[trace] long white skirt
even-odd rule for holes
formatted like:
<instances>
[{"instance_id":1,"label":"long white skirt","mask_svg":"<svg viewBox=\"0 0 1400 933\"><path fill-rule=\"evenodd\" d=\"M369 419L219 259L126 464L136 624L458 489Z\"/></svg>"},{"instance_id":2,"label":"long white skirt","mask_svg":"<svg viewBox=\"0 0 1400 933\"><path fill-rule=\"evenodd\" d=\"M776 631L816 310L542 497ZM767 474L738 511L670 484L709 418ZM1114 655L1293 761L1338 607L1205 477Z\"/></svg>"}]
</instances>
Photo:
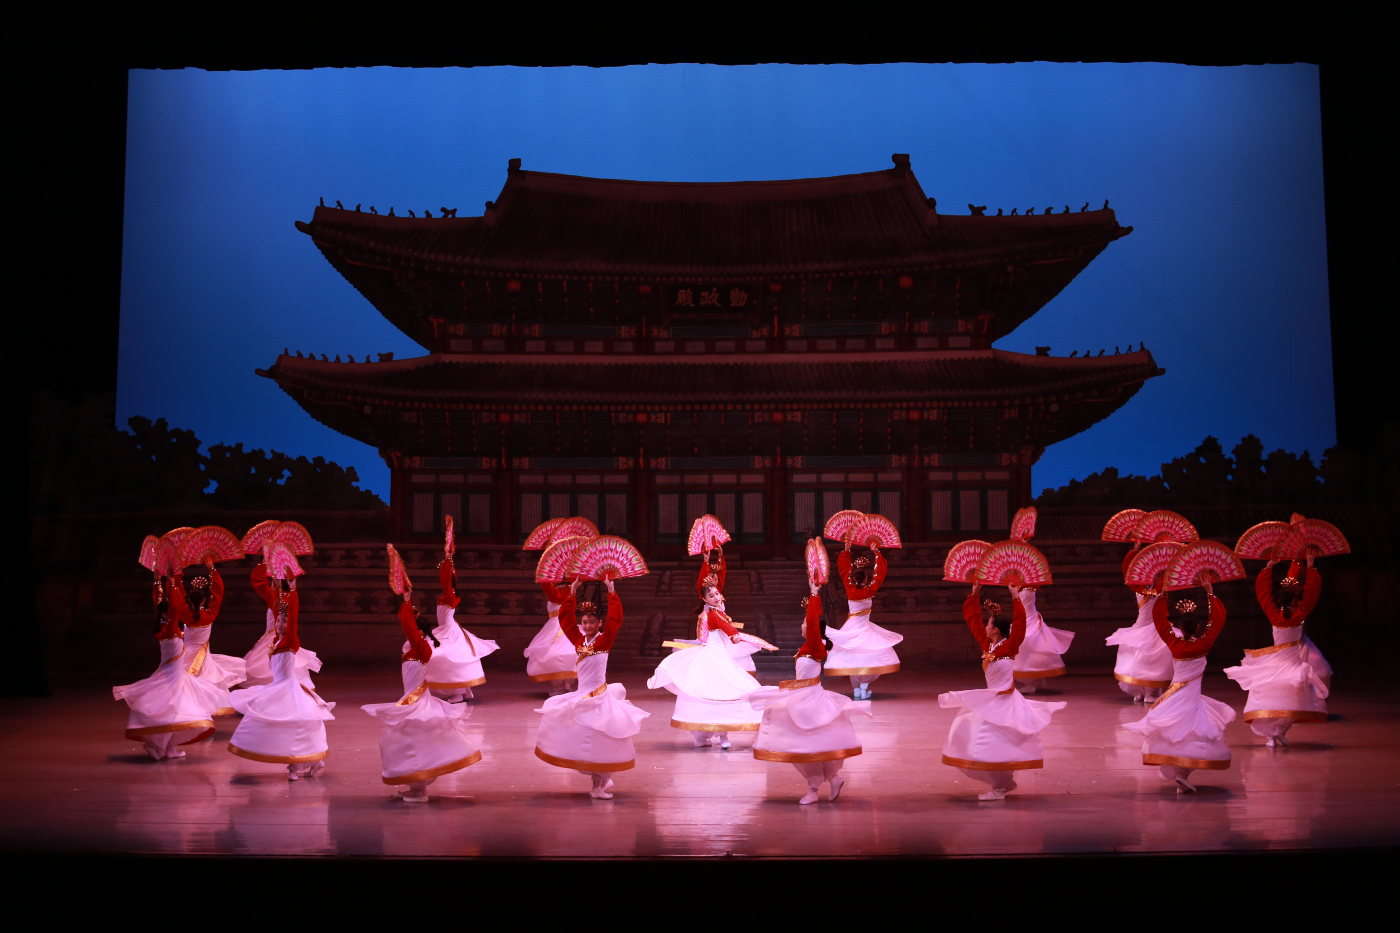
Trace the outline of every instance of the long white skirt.
<instances>
[{"instance_id":1,"label":"long white skirt","mask_svg":"<svg viewBox=\"0 0 1400 933\"><path fill-rule=\"evenodd\" d=\"M274 618L271 610L267 610L266 629L250 651L244 656L245 674L244 687L268 685L274 680L270 664L270 652L277 639L274 629ZM315 686L310 677L310 672L319 672L323 664L314 651L299 647L296 653L297 676L300 682L314 691Z\"/></svg>"},{"instance_id":2,"label":"long white skirt","mask_svg":"<svg viewBox=\"0 0 1400 933\"><path fill-rule=\"evenodd\" d=\"M331 712L335 704L326 702L297 679L296 658L291 652L281 652L271 657L272 684L235 691L230 695L231 703L243 717L230 740L229 751L250 760L274 763L301 763L324 759L329 754L324 722L335 718Z\"/></svg>"},{"instance_id":3,"label":"long white skirt","mask_svg":"<svg viewBox=\"0 0 1400 933\"><path fill-rule=\"evenodd\" d=\"M753 744L754 759L798 764L840 760L862 754L862 748L851 720L852 714L872 716L870 701L853 701L844 695L826 691L820 683L795 689L765 686L747 695L746 699L754 709L761 711L762 719ZM798 680L820 678L821 667L814 661L803 657L798 663Z\"/></svg>"},{"instance_id":4,"label":"long white skirt","mask_svg":"<svg viewBox=\"0 0 1400 933\"><path fill-rule=\"evenodd\" d=\"M209 652L207 647L212 628L211 626L188 626L185 632L186 650L182 662L193 675L214 685L221 691L220 707L215 712L215 716L228 716L236 714L228 700L228 690L247 679L245 659Z\"/></svg>"},{"instance_id":5,"label":"long white skirt","mask_svg":"<svg viewBox=\"0 0 1400 933\"><path fill-rule=\"evenodd\" d=\"M575 647L563 634L556 615L551 616L542 628L538 631L524 651L527 662L527 674L533 682L576 679L577 656Z\"/></svg>"},{"instance_id":6,"label":"long white skirt","mask_svg":"<svg viewBox=\"0 0 1400 933\"><path fill-rule=\"evenodd\" d=\"M620 684L606 682L606 652L587 657L578 663L579 690L551 697L536 711L543 714L537 733L536 756L547 763L559 767L588 772L608 772L628 770L635 766L635 753L632 737L640 731L642 720L651 715L627 701L625 688Z\"/></svg>"},{"instance_id":7,"label":"long white skirt","mask_svg":"<svg viewBox=\"0 0 1400 933\"><path fill-rule=\"evenodd\" d=\"M1138 618L1132 626L1118 629L1105 639L1105 644L1118 647L1114 675L1121 690L1131 696L1143 696L1149 691L1163 689L1171 684L1174 658L1156 630L1152 615L1156 597L1147 600L1139 609Z\"/></svg>"},{"instance_id":8,"label":"long white skirt","mask_svg":"<svg viewBox=\"0 0 1400 933\"><path fill-rule=\"evenodd\" d=\"M1248 692L1243 718L1257 734L1266 736L1279 734L1294 722L1325 722L1327 718L1326 698L1330 695L1330 667L1299 627L1275 630L1276 648L1247 653L1240 666L1225 669L1225 674Z\"/></svg>"},{"instance_id":9,"label":"long white skirt","mask_svg":"<svg viewBox=\"0 0 1400 933\"><path fill-rule=\"evenodd\" d=\"M828 627L825 633L834 645L825 660L824 676L877 676L897 672L899 668L899 658L893 647L903 641L903 636L872 623L868 616L873 600L857 600L849 603L851 613L840 629Z\"/></svg>"},{"instance_id":10,"label":"long white skirt","mask_svg":"<svg viewBox=\"0 0 1400 933\"><path fill-rule=\"evenodd\" d=\"M1069 648L1075 633L1048 626L1034 605L1033 590L1025 589L1022 594L1032 594L1029 600L1023 599L1027 617L1025 637L1014 660L1014 678L1020 680L1032 680L1060 676L1065 673L1065 666L1062 656Z\"/></svg>"},{"instance_id":11,"label":"long white skirt","mask_svg":"<svg viewBox=\"0 0 1400 933\"><path fill-rule=\"evenodd\" d=\"M126 701L130 709L125 738L145 742L149 737L169 733L177 733L171 741L179 745L196 740L214 729L213 717L225 694L213 684L190 675L184 660L186 646L182 637L160 641L161 664L152 675L134 683L113 688L114 699Z\"/></svg>"},{"instance_id":12,"label":"long white skirt","mask_svg":"<svg viewBox=\"0 0 1400 933\"><path fill-rule=\"evenodd\" d=\"M738 667L724 645L730 640L721 631L710 631L705 645L676 651L662 660L648 682L648 689L666 688L677 696L671 724L675 728L703 732L758 731L761 716L743 697L760 688L758 681Z\"/></svg>"},{"instance_id":13,"label":"long white skirt","mask_svg":"<svg viewBox=\"0 0 1400 933\"><path fill-rule=\"evenodd\" d=\"M1176 662L1172 687L1149 709L1143 720L1125 724L1125 729L1143 736L1143 763L1147 765L1169 765L1191 769L1225 770L1230 767L1231 753L1224 739L1224 726L1235 719L1235 711L1226 704L1201 694L1201 680L1206 664L1205 658Z\"/></svg>"},{"instance_id":14,"label":"long white skirt","mask_svg":"<svg viewBox=\"0 0 1400 933\"><path fill-rule=\"evenodd\" d=\"M463 769L481 760L481 751L467 738L465 724L473 710L464 704L449 704L433 696L425 684L424 664L416 660L402 663L403 698L393 703L369 704L360 707L368 714L380 720L384 726L380 739L382 781L389 785L417 784Z\"/></svg>"},{"instance_id":15,"label":"long white skirt","mask_svg":"<svg viewBox=\"0 0 1400 933\"><path fill-rule=\"evenodd\" d=\"M962 708L952 723L942 754L942 763L970 771L1007 771L1043 768L1043 745L1039 733L1050 723L1053 713L1068 706L1066 702L1041 702L1028 700L1013 688L1013 662L1006 660L991 662L986 671L987 688L950 692L938 696L942 708Z\"/></svg>"},{"instance_id":16,"label":"long white skirt","mask_svg":"<svg viewBox=\"0 0 1400 933\"><path fill-rule=\"evenodd\" d=\"M431 634L440 642L434 648L427 666L426 676L429 687L435 690L454 690L474 687L485 683L486 679L480 659L499 649L496 642L478 638L456 623L454 609L440 604L437 608L438 625ZM410 647L406 641L401 649L406 653Z\"/></svg>"}]
</instances>

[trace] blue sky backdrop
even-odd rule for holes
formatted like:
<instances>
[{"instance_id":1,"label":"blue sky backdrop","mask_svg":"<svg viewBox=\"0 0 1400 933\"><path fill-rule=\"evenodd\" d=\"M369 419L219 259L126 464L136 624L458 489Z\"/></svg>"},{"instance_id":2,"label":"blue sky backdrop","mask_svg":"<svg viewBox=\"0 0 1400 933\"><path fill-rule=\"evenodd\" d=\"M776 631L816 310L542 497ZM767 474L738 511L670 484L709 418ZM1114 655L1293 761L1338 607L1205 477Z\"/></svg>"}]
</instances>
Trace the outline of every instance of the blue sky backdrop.
<instances>
[{"instance_id":1,"label":"blue sky backdrop","mask_svg":"<svg viewBox=\"0 0 1400 933\"><path fill-rule=\"evenodd\" d=\"M1109 246L1064 292L997 346L1023 352L1049 344L1055 356L1145 342L1166 372L1105 423L1049 449L1035 469L1035 491L1111 466L1148 475L1213 433L1228 446L1252 432L1270 449L1320 452L1335 442L1328 306L1318 70L1310 65L1214 68L1166 64L751 66L670 65L619 68L339 69L287 72L134 71L130 73L117 423L137 414L195 430L201 439L322 457L357 468L365 486L388 498L388 472L373 450L317 424L271 382L254 375L285 347L328 354L423 354L335 272L292 221L309 219L318 197L403 213L445 206L476 215L503 185L509 157L539 171L648 180L725 181L825 176L887 169L893 152L911 153L914 172L945 213L964 213L969 202L995 209L1100 206L1106 197L1134 234Z\"/></svg>"}]
</instances>

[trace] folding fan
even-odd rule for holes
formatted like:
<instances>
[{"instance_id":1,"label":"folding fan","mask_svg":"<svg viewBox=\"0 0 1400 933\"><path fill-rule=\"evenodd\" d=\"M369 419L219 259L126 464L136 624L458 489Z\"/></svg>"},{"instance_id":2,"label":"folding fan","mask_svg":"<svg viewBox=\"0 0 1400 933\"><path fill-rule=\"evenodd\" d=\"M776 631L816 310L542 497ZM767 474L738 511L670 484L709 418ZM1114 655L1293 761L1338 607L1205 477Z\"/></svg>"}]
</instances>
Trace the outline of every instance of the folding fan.
<instances>
[{"instance_id":1,"label":"folding fan","mask_svg":"<svg viewBox=\"0 0 1400 933\"><path fill-rule=\"evenodd\" d=\"M399 554L392 544L386 544L388 563L390 589L397 595L402 595L412 587L404 564Z\"/></svg>"},{"instance_id":2,"label":"folding fan","mask_svg":"<svg viewBox=\"0 0 1400 933\"><path fill-rule=\"evenodd\" d=\"M1033 506L1028 506L1017 511L1012 521L1009 538L1028 542L1035 534L1037 518L1037 509Z\"/></svg>"},{"instance_id":3,"label":"folding fan","mask_svg":"<svg viewBox=\"0 0 1400 933\"><path fill-rule=\"evenodd\" d=\"M1162 542L1145 546L1136 555L1128 566L1125 576L1125 582L1128 586L1144 590L1158 591L1159 579L1171 561L1184 546L1173 542Z\"/></svg>"},{"instance_id":4,"label":"folding fan","mask_svg":"<svg viewBox=\"0 0 1400 933\"><path fill-rule=\"evenodd\" d=\"M897 528L890 520L879 514L865 514L850 525L846 533L853 544L877 547L882 549L889 548L902 548L902 543Z\"/></svg>"},{"instance_id":5,"label":"folding fan","mask_svg":"<svg viewBox=\"0 0 1400 933\"><path fill-rule=\"evenodd\" d=\"M178 549L184 538L196 529L191 526L184 526L170 530L162 536L162 539L168 540Z\"/></svg>"},{"instance_id":6,"label":"folding fan","mask_svg":"<svg viewBox=\"0 0 1400 933\"><path fill-rule=\"evenodd\" d=\"M548 546L558 526L566 520L562 517L550 519L538 525L530 532L522 546L522 550L541 550Z\"/></svg>"},{"instance_id":7,"label":"folding fan","mask_svg":"<svg viewBox=\"0 0 1400 933\"><path fill-rule=\"evenodd\" d=\"M823 585L828 582L830 573L829 558L825 547L818 538L808 540L806 547L806 563L809 580L818 585Z\"/></svg>"},{"instance_id":8,"label":"folding fan","mask_svg":"<svg viewBox=\"0 0 1400 933\"><path fill-rule=\"evenodd\" d=\"M296 521L283 521L270 534L269 539L284 544L296 555L309 555L315 552L311 536L305 527Z\"/></svg>"},{"instance_id":9,"label":"folding fan","mask_svg":"<svg viewBox=\"0 0 1400 933\"><path fill-rule=\"evenodd\" d=\"M455 540L454 523L451 515L444 516L445 532L444 554L447 558L451 558L455 551Z\"/></svg>"},{"instance_id":10,"label":"folding fan","mask_svg":"<svg viewBox=\"0 0 1400 933\"><path fill-rule=\"evenodd\" d=\"M992 546L989 542L974 539L960 542L950 549L945 559L944 568L944 580L950 582L975 582L975 572L984 553Z\"/></svg>"},{"instance_id":11,"label":"folding fan","mask_svg":"<svg viewBox=\"0 0 1400 933\"><path fill-rule=\"evenodd\" d=\"M976 579L985 583L1001 585L1035 586L1053 583L1048 561L1039 550L1024 541L1008 540L993 545L984 552L975 571Z\"/></svg>"},{"instance_id":12,"label":"folding fan","mask_svg":"<svg viewBox=\"0 0 1400 933\"><path fill-rule=\"evenodd\" d=\"M245 554L257 554L262 552L264 544L272 533L282 523L276 520L266 520L254 526L246 532L241 541Z\"/></svg>"},{"instance_id":13,"label":"folding fan","mask_svg":"<svg viewBox=\"0 0 1400 933\"><path fill-rule=\"evenodd\" d=\"M1104 541L1128 541L1132 539L1128 536L1132 530L1147 513L1139 509L1126 509L1117 513L1106 522L1101 537Z\"/></svg>"},{"instance_id":14,"label":"folding fan","mask_svg":"<svg viewBox=\"0 0 1400 933\"><path fill-rule=\"evenodd\" d=\"M563 538L576 536L595 537L599 536L599 530L593 522L581 516L566 518L555 530L551 539L551 543Z\"/></svg>"},{"instance_id":15,"label":"folding fan","mask_svg":"<svg viewBox=\"0 0 1400 933\"><path fill-rule=\"evenodd\" d=\"M823 535L829 539L844 542L852 524L865 515L857 510L843 510L835 513L828 519L825 525Z\"/></svg>"},{"instance_id":16,"label":"folding fan","mask_svg":"<svg viewBox=\"0 0 1400 933\"><path fill-rule=\"evenodd\" d=\"M232 533L221 527L209 525L200 527L185 537L178 548L178 560L181 567L203 562L206 554L212 553L215 561L240 560L244 555L240 541Z\"/></svg>"},{"instance_id":17,"label":"folding fan","mask_svg":"<svg viewBox=\"0 0 1400 933\"><path fill-rule=\"evenodd\" d=\"M1180 543L1194 542L1200 538L1197 531L1189 521L1177 513L1167 510L1158 510L1145 514L1129 533L1130 540L1149 542L1174 541Z\"/></svg>"},{"instance_id":18,"label":"folding fan","mask_svg":"<svg viewBox=\"0 0 1400 933\"><path fill-rule=\"evenodd\" d=\"M647 574L648 570L642 556L630 542L616 536L601 536L586 540L573 553L568 570L586 579L595 580L617 579L627 577L637 577Z\"/></svg>"},{"instance_id":19,"label":"folding fan","mask_svg":"<svg viewBox=\"0 0 1400 933\"><path fill-rule=\"evenodd\" d=\"M1290 515L1290 524L1298 524L1305 521L1305 517L1300 513L1295 512Z\"/></svg>"},{"instance_id":20,"label":"folding fan","mask_svg":"<svg viewBox=\"0 0 1400 933\"><path fill-rule=\"evenodd\" d=\"M139 563L148 570L155 570L156 554L159 539L152 535L147 535L143 541L140 550Z\"/></svg>"},{"instance_id":21,"label":"folding fan","mask_svg":"<svg viewBox=\"0 0 1400 933\"><path fill-rule=\"evenodd\" d=\"M1287 522L1269 521L1254 525L1241 535L1234 549L1237 556L1243 559L1261 559L1270 560L1282 557L1278 551L1280 543L1293 532L1294 527Z\"/></svg>"},{"instance_id":22,"label":"folding fan","mask_svg":"<svg viewBox=\"0 0 1400 933\"><path fill-rule=\"evenodd\" d=\"M156 572L163 576L171 576L177 573L180 568L178 561L178 550L175 544L167 537L163 537L157 541L154 557L154 568Z\"/></svg>"},{"instance_id":23,"label":"folding fan","mask_svg":"<svg viewBox=\"0 0 1400 933\"><path fill-rule=\"evenodd\" d=\"M567 537L557 538L545 548L537 564L535 578L537 582L558 583L567 579L569 565L576 549L586 541L593 540L593 536L578 535Z\"/></svg>"},{"instance_id":24,"label":"folding fan","mask_svg":"<svg viewBox=\"0 0 1400 933\"><path fill-rule=\"evenodd\" d=\"M1244 578L1245 572L1243 566L1233 550L1217 542L1206 540L1201 540L1184 545L1168 565L1163 578L1163 590L1170 591L1191 588L1210 583L1222 582Z\"/></svg>"},{"instance_id":25,"label":"folding fan","mask_svg":"<svg viewBox=\"0 0 1400 933\"><path fill-rule=\"evenodd\" d=\"M1290 526L1290 532L1287 537L1280 541L1278 556L1282 559L1304 560L1311 557L1333 556L1350 552L1350 547L1340 530L1330 523L1319 519L1304 519Z\"/></svg>"},{"instance_id":26,"label":"folding fan","mask_svg":"<svg viewBox=\"0 0 1400 933\"><path fill-rule=\"evenodd\" d=\"M730 535L718 518L710 514L705 514L693 522L688 538L688 554L695 555L707 552L717 546L730 540Z\"/></svg>"},{"instance_id":27,"label":"folding fan","mask_svg":"<svg viewBox=\"0 0 1400 933\"><path fill-rule=\"evenodd\" d=\"M286 543L278 541L267 541L264 545L264 561L270 578L280 580L285 578L285 572L290 569L293 576L301 576L304 572L296 560L296 556L293 551Z\"/></svg>"}]
</instances>

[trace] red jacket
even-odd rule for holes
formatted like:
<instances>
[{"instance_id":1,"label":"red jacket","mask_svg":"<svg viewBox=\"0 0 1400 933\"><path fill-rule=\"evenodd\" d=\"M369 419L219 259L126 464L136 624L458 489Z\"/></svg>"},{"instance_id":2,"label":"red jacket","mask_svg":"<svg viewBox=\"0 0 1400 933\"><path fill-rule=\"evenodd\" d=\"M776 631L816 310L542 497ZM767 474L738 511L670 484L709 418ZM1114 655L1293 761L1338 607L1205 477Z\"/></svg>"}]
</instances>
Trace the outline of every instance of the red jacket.
<instances>
[{"instance_id":1,"label":"red jacket","mask_svg":"<svg viewBox=\"0 0 1400 933\"><path fill-rule=\"evenodd\" d=\"M984 657L984 670L990 661L1005 658L1014 659L1025 637L1026 620L1024 608L1019 599L1013 599L1013 623L1009 635L993 648L987 637L982 616L982 609L978 591L969 594L963 605L963 615L971 633L985 654L991 657Z\"/></svg>"},{"instance_id":2,"label":"red jacket","mask_svg":"<svg viewBox=\"0 0 1400 933\"><path fill-rule=\"evenodd\" d=\"M297 590L291 590L284 595L287 605L287 621L284 635L278 641L271 650L270 655L289 651L294 652L301 648L298 633L299 598Z\"/></svg>"},{"instance_id":3,"label":"red jacket","mask_svg":"<svg viewBox=\"0 0 1400 933\"><path fill-rule=\"evenodd\" d=\"M706 557L697 576L696 589L697 595L703 598L706 578L711 574L710 566ZM716 573L717 581L715 585L722 594L723 592L727 575L727 563L721 550L719 558L718 569Z\"/></svg>"},{"instance_id":4,"label":"red jacket","mask_svg":"<svg viewBox=\"0 0 1400 933\"><path fill-rule=\"evenodd\" d=\"M872 581L867 587L858 587L853 585L851 581L851 559L849 551L844 550L838 554L838 570L846 591L849 600L859 600L872 599L880 588L886 576L888 569L888 565L882 553L876 552L874 572Z\"/></svg>"},{"instance_id":5,"label":"red jacket","mask_svg":"<svg viewBox=\"0 0 1400 933\"><path fill-rule=\"evenodd\" d=\"M186 616L185 621L188 626L203 627L211 625L216 619L220 610L224 593L224 585L221 577L215 569L211 573L211 580L210 593L204 609L196 611L186 602Z\"/></svg>"},{"instance_id":6,"label":"red jacket","mask_svg":"<svg viewBox=\"0 0 1400 933\"><path fill-rule=\"evenodd\" d=\"M251 574L251 583L255 591L264 601L268 609L275 610L278 596L278 590L270 581L265 563L259 563L253 570Z\"/></svg>"},{"instance_id":7,"label":"red jacket","mask_svg":"<svg viewBox=\"0 0 1400 933\"><path fill-rule=\"evenodd\" d=\"M602 627L592 646L595 652L608 651L612 646L623 619L622 603L616 593L609 593L607 614ZM585 636L578 627L575 613L576 599L573 593L568 593L561 605L558 619L562 632L576 648L583 644Z\"/></svg>"},{"instance_id":8,"label":"red jacket","mask_svg":"<svg viewBox=\"0 0 1400 933\"><path fill-rule=\"evenodd\" d=\"M1168 606L1171 594L1166 594L1158 600L1153 610L1154 624L1162 640L1168 647L1174 659L1181 660L1196 659L1207 655L1223 627L1226 617L1226 611L1222 603L1214 596L1209 597L1210 613L1206 631L1197 637L1189 639L1177 635L1168 621Z\"/></svg>"},{"instance_id":9,"label":"red jacket","mask_svg":"<svg viewBox=\"0 0 1400 933\"><path fill-rule=\"evenodd\" d=\"M453 585L453 578L455 571L455 567L452 557L447 557L439 565L439 576L442 592L437 604L455 608L459 605L460 600Z\"/></svg>"},{"instance_id":10,"label":"red jacket","mask_svg":"<svg viewBox=\"0 0 1400 933\"><path fill-rule=\"evenodd\" d=\"M567 586L557 585L543 580L540 585L546 599L550 602L560 605L570 596L570 591Z\"/></svg>"},{"instance_id":11,"label":"red jacket","mask_svg":"<svg viewBox=\"0 0 1400 933\"><path fill-rule=\"evenodd\" d=\"M409 602L405 600L401 603L398 613L398 618L409 644L409 650L402 655L402 661L419 661L426 664L432 656L432 647L418 627Z\"/></svg>"},{"instance_id":12,"label":"red jacket","mask_svg":"<svg viewBox=\"0 0 1400 933\"><path fill-rule=\"evenodd\" d=\"M1296 602L1291 611L1286 614L1274 601L1272 591L1272 580L1270 568L1266 567L1256 576L1256 596L1268 619L1274 627L1289 628L1302 625L1315 606L1320 596L1321 582L1320 574L1313 568L1307 568L1303 594L1300 602ZM1290 573L1301 573L1302 567L1295 562L1295 566L1291 568Z\"/></svg>"},{"instance_id":13,"label":"red jacket","mask_svg":"<svg viewBox=\"0 0 1400 933\"><path fill-rule=\"evenodd\" d=\"M166 578L165 591L168 601L168 613L166 621L156 636L158 640L166 640L182 637L181 621L187 616L189 611L184 597L183 588L177 577Z\"/></svg>"},{"instance_id":14,"label":"red jacket","mask_svg":"<svg viewBox=\"0 0 1400 933\"><path fill-rule=\"evenodd\" d=\"M806 609L806 640L796 653L796 657L809 657L819 661L823 661L828 657L822 636L820 620L821 614L821 601L817 595L810 595Z\"/></svg>"}]
</instances>

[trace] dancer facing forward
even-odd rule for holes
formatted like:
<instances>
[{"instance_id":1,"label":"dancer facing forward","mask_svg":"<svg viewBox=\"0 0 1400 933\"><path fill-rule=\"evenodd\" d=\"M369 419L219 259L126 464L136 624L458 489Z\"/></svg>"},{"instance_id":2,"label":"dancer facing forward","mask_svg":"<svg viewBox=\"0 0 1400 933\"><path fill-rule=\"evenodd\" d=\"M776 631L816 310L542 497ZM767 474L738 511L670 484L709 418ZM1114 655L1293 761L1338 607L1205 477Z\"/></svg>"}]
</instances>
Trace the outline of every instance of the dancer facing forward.
<instances>
[{"instance_id":1,"label":"dancer facing forward","mask_svg":"<svg viewBox=\"0 0 1400 933\"><path fill-rule=\"evenodd\" d=\"M439 579L442 591L436 609L437 625L432 634L441 645L427 661L426 678L429 689L449 702L460 703L473 697L472 688L487 682L480 659L499 649L496 642L477 638L455 620L455 608L461 603L455 588L455 565L450 552L439 565ZM411 648L406 642L402 650L407 653Z\"/></svg>"},{"instance_id":2,"label":"dancer facing forward","mask_svg":"<svg viewBox=\"0 0 1400 933\"><path fill-rule=\"evenodd\" d=\"M1017 654L1014 676L1023 693L1032 693L1045 686L1048 678L1065 675L1065 667L1062 656L1068 649L1075 633L1047 626L1036 607L1036 586L1012 587L1012 593L1024 609L1026 624L1026 636Z\"/></svg>"},{"instance_id":3,"label":"dancer facing forward","mask_svg":"<svg viewBox=\"0 0 1400 933\"><path fill-rule=\"evenodd\" d=\"M850 676L854 698L868 700L872 697L870 685L882 675L899 671L900 664L894 646L902 641L902 636L872 623L869 619L874 598L886 577L888 565L878 548L855 546L849 540L838 557L838 571L845 588L849 606L847 619L840 629L827 628L826 635L834 643L826 662L825 676Z\"/></svg>"},{"instance_id":4,"label":"dancer facing forward","mask_svg":"<svg viewBox=\"0 0 1400 933\"><path fill-rule=\"evenodd\" d=\"M696 595L704 601L707 587L714 587L718 596L717 610L721 613L727 613L724 597L724 590L727 579L727 564L721 548L717 545L708 552L707 558L702 558L702 564L696 580ZM740 669L752 673L757 671L752 656L759 650L758 646L745 640L731 641L726 644L726 648ZM703 640L695 640L694 644L703 644Z\"/></svg>"},{"instance_id":5,"label":"dancer facing forward","mask_svg":"<svg viewBox=\"0 0 1400 933\"><path fill-rule=\"evenodd\" d=\"M125 737L142 743L147 753L154 759L186 757L178 746L200 739L215 727L212 718L224 695L215 684L192 676L185 661L186 645L180 620L186 613L182 588L176 578L156 576L153 588L156 629L161 661L156 671L149 677L131 684L112 688L114 699L126 701L130 709Z\"/></svg>"},{"instance_id":6,"label":"dancer facing forward","mask_svg":"<svg viewBox=\"0 0 1400 933\"><path fill-rule=\"evenodd\" d=\"M570 591L565 585L541 581L540 586L545 596L548 619L523 652L527 659L527 674L532 682L545 682L550 696L570 692L577 688L577 656L573 643L564 637L558 619L561 605L569 597Z\"/></svg>"},{"instance_id":7,"label":"dancer facing forward","mask_svg":"<svg viewBox=\"0 0 1400 933\"><path fill-rule=\"evenodd\" d=\"M605 623L600 617L595 602L576 600L581 581L575 579L560 606L558 619L563 634L576 649L578 686L573 692L550 697L537 712L543 714L537 733L536 756L553 766L576 770L592 779L591 798L611 799L614 782L610 774L635 767L635 753L632 737L640 731L641 721L650 715L628 702L623 685L607 682L607 656L623 621L623 607L610 578L606 583L608 606Z\"/></svg>"},{"instance_id":8,"label":"dancer facing forward","mask_svg":"<svg viewBox=\"0 0 1400 933\"><path fill-rule=\"evenodd\" d=\"M246 680L246 664L244 659L210 652L208 646L213 624L220 612L224 591L224 582L214 566L214 557L209 553L201 564L194 565L184 571L184 634L186 649L185 663L189 673L216 686L220 693L220 702L214 716L230 716L236 714L228 700L228 690ZM212 728L199 738L212 735Z\"/></svg>"},{"instance_id":9,"label":"dancer facing forward","mask_svg":"<svg viewBox=\"0 0 1400 933\"><path fill-rule=\"evenodd\" d=\"M1143 764L1158 765L1162 779L1177 783L1178 793L1195 792L1196 788L1188 779L1194 769L1222 770L1230 768L1231 753L1224 740L1224 727L1236 717L1233 708L1200 692L1208 652L1225 624L1226 611L1208 583L1203 589L1187 589L1165 594L1154 606L1154 625L1173 656L1173 681L1165 693L1154 703L1141 721L1125 724L1123 728L1143 736Z\"/></svg>"},{"instance_id":10,"label":"dancer facing forward","mask_svg":"<svg viewBox=\"0 0 1400 933\"><path fill-rule=\"evenodd\" d=\"M410 586L403 593L398 615L408 646L401 659L403 695L397 702L362 705L363 710L383 723L380 744L383 783L396 787L395 796L407 802L428 802L426 788L440 776L461 770L481 760L481 752L465 735L465 722L473 711L463 703L449 704L431 694L425 676L438 641L418 612Z\"/></svg>"},{"instance_id":11,"label":"dancer facing forward","mask_svg":"<svg viewBox=\"0 0 1400 933\"><path fill-rule=\"evenodd\" d=\"M1155 626L1153 613L1160 595L1147 587L1129 587L1134 593L1138 609L1137 618L1132 626L1117 629L1105 639L1106 644L1118 648L1114 670L1114 676L1121 690L1132 697L1134 703L1155 701L1172 680L1172 654L1158 634ZM1135 547L1123 560L1123 572L1126 579L1130 564L1141 552Z\"/></svg>"},{"instance_id":12,"label":"dancer facing forward","mask_svg":"<svg viewBox=\"0 0 1400 933\"><path fill-rule=\"evenodd\" d=\"M1321 577L1308 557L1304 582L1304 567L1295 560L1275 587L1272 568L1279 561L1271 561L1256 577L1256 596L1271 624L1273 647L1246 650L1242 665L1226 669L1225 674L1249 692L1243 718L1257 735L1265 737L1267 747L1288 746L1286 734L1295 722L1326 722L1332 669L1302 629L1320 596Z\"/></svg>"},{"instance_id":13,"label":"dancer facing forward","mask_svg":"<svg viewBox=\"0 0 1400 933\"><path fill-rule=\"evenodd\" d=\"M265 562L260 562L252 571L250 578L253 589L266 604L266 630L244 658L246 675L242 686L248 687L272 684L271 652L279 637L276 627L277 605L287 597L289 584L285 581L270 579ZM299 647L295 652L296 677L310 690L316 689L309 673L321 671L322 662L314 651Z\"/></svg>"},{"instance_id":14,"label":"dancer facing forward","mask_svg":"<svg viewBox=\"0 0 1400 933\"><path fill-rule=\"evenodd\" d=\"M851 713L872 716L869 702L852 700L842 695L824 690L821 685L822 663L827 654L822 638L820 619L821 605L817 586L809 582L811 593L801 601L806 611L803 626L804 644L796 654L795 680L781 681L778 687L761 687L744 697L754 709L762 711L762 719L752 749L756 760L792 763L806 781L807 792L798 802L804 805L817 803L822 782L829 783L829 800L835 801L841 793L846 778L840 776L843 760L863 752L851 721Z\"/></svg>"},{"instance_id":15,"label":"dancer facing forward","mask_svg":"<svg viewBox=\"0 0 1400 933\"><path fill-rule=\"evenodd\" d=\"M274 631L277 640L270 650L271 683L232 692L230 696L233 707L244 715L231 738L228 748L231 753L254 761L286 764L289 782L313 776L322 771L329 752L324 722L335 718L331 712L335 704L328 703L299 679L297 656L300 646L298 631L299 600L292 571L285 572L287 586L275 605Z\"/></svg>"},{"instance_id":16,"label":"dancer facing forward","mask_svg":"<svg viewBox=\"0 0 1400 933\"><path fill-rule=\"evenodd\" d=\"M949 692L939 696L940 707L961 709L952 723L942 754L942 763L956 767L974 781L991 785L989 790L978 795L980 801L1001 800L1016 787L1014 771L1043 768L1043 745L1039 733L1051 722L1052 714L1068 704L1027 701L1013 686L1015 660L1026 631L1025 603L1019 599L1018 587L1010 587L1013 597L1013 621L1008 625L997 602L989 599L979 605L980 584L975 583L963 606L964 620L981 649L986 688Z\"/></svg>"}]
</instances>

